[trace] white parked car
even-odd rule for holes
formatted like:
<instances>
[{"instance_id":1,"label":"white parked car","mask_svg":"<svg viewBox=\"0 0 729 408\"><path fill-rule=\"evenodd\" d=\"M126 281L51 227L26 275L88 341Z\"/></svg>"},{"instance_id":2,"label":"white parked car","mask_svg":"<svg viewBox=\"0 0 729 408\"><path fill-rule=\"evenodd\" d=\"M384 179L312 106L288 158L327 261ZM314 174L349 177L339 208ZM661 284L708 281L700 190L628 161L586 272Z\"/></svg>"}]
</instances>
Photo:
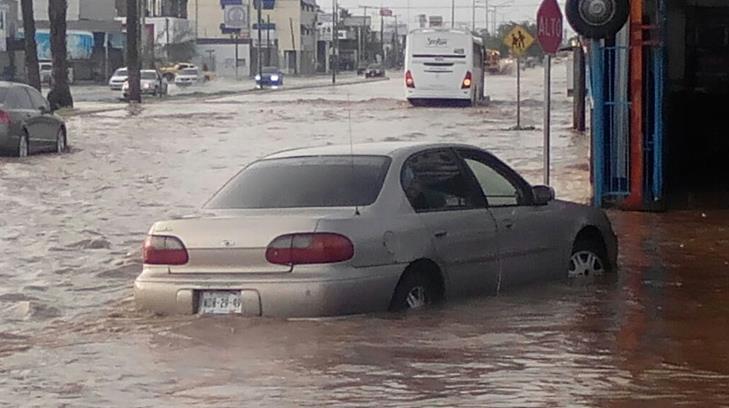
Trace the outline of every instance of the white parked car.
<instances>
[{"instance_id":1,"label":"white parked car","mask_svg":"<svg viewBox=\"0 0 729 408\"><path fill-rule=\"evenodd\" d=\"M109 85L112 90L122 90L124 84L128 78L128 72L126 67L122 67L117 69L113 74L109 81Z\"/></svg>"},{"instance_id":2,"label":"white parked car","mask_svg":"<svg viewBox=\"0 0 729 408\"><path fill-rule=\"evenodd\" d=\"M186 68L181 71L176 75L175 80L175 84L178 86L189 86L200 83L204 81L204 77L196 66L192 68Z\"/></svg>"}]
</instances>

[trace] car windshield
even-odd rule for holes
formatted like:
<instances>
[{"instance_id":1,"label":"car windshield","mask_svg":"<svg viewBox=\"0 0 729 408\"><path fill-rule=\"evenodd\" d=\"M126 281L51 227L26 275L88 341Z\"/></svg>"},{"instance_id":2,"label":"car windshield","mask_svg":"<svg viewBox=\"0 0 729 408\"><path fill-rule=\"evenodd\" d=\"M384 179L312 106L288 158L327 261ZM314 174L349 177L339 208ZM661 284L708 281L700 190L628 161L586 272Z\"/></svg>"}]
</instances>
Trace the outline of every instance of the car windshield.
<instances>
[{"instance_id":1,"label":"car windshield","mask_svg":"<svg viewBox=\"0 0 729 408\"><path fill-rule=\"evenodd\" d=\"M267 160L255 163L238 174L211 199L206 208L215 209L252 209L366 206L373 203L379 194L390 162L389 158L381 156L317 156Z\"/></svg>"},{"instance_id":2,"label":"car windshield","mask_svg":"<svg viewBox=\"0 0 729 408\"><path fill-rule=\"evenodd\" d=\"M195 68L186 68L188 69L183 69L181 72L182 75L198 75L198 70Z\"/></svg>"},{"instance_id":3,"label":"car windshield","mask_svg":"<svg viewBox=\"0 0 729 408\"><path fill-rule=\"evenodd\" d=\"M267 74L275 74L279 72L278 68L276 67L265 67L262 69L262 73Z\"/></svg>"},{"instance_id":4,"label":"car windshield","mask_svg":"<svg viewBox=\"0 0 729 408\"><path fill-rule=\"evenodd\" d=\"M114 76L126 76L128 75L127 70L126 68L120 68L115 71Z\"/></svg>"},{"instance_id":5,"label":"car windshield","mask_svg":"<svg viewBox=\"0 0 729 408\"><path fill-rule=\"evenodd\" d=\"M157 79L157 75L156 72L152 71L142 71L141 74L141 79L152 80L153 80Z\"/></svg>"}]
</instances>

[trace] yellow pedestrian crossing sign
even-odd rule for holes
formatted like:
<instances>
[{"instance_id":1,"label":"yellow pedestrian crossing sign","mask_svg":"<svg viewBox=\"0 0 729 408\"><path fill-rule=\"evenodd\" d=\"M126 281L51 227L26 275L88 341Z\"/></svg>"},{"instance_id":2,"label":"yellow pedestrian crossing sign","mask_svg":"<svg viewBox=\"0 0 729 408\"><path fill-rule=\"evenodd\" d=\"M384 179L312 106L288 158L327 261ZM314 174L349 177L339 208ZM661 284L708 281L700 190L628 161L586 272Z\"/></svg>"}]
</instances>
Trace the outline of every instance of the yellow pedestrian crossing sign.
<instances>
[{"instance_id":1,"label":"yellow pedestrian crossing sign","mask_svg":"<svg viewBox=\"0 0 729 408\"><path fill-rule=\"evenodd\" d=\"M534 42L534 37L523 27L516 25L503 40L505 44L509 47L513 55L517 56L521 56Z\"/></svg>"}]
</instances>

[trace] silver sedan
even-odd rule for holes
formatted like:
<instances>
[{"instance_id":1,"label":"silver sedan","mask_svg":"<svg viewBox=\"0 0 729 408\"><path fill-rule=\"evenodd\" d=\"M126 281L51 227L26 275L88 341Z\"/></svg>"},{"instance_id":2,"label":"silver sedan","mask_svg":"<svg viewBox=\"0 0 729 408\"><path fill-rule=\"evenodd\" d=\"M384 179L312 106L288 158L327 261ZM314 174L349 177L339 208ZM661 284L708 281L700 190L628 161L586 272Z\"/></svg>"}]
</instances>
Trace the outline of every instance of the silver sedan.
<instances>
[{"instance_id":1,"label":"silver sedan","mask_svg":"<svg viewBox=\"0 0 729 408\"><path fill-rule=\"evenodd\" d=\"M331 146L282 152L253 163L236 175L211 198L199 216L154 223L145 241L143 271L133 284L137 306L162 314L240 314L250 316L322 316L417 308L449 298L493 293L529 282L608 273L616 267L617 241L606 215L600 210L555 199L551 187L532 186L492 154L473 146L453 144L380 143L349 146Z\"/></svg>"}]
</instances>

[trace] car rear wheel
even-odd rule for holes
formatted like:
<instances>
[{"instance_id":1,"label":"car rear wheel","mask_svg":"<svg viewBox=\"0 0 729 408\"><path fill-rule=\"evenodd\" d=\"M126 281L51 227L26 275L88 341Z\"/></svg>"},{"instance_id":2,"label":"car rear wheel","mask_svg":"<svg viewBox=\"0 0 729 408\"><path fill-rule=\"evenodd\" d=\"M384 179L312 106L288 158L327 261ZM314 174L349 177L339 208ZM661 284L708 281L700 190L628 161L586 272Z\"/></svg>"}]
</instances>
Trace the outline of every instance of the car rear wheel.
<instances>
[{"instance_id":1,"label":"car rear wheel","mask_svg":"<svg viewBox=\"0 0 729 408\"><path fill-rule=\"evenodd\" d=\"M26 157L29 155L30 149L28 140L28 136L26 133L22 134L19 140L18 145L17 156L23 158L21 157Z\"/></svg>"},{"instance_id":2,"label":"car rear wheel","mask_svg":"<svg viewBox=\"0 0 729 408\"><path fill-rule=\"evenodd\" d=\"M63 128L59 129L59 130L57 134L56 143L56 152L60 154L66 152L68 147L67 146L67 139L66 134Z\"/></svg>"},{"instance_id":3,"label":"car rear wheel","mask_svg":"<svg viewBox=\"0 0 729 408\"><path fill-rule=\"evenodd\" d=\"M412 270L406 272L404 277L399 282L391 301L390 311L401 311L421 308L434 303L437 297L436 286L427 275L416 270Z\"/></svg>"},{"instance_id":4,"label":"car rear wheel","mask_svg":"<svg viewBox=\"0 0 729 408\"><path fill-rule=\"evenodd\" d=\"M574 278L598 276L606 274L607 270L607 266L605 252L601 245L591 240L580 240L575 243L569 262L568 273L568 278Z\"/></svg>"}]
</instances>

